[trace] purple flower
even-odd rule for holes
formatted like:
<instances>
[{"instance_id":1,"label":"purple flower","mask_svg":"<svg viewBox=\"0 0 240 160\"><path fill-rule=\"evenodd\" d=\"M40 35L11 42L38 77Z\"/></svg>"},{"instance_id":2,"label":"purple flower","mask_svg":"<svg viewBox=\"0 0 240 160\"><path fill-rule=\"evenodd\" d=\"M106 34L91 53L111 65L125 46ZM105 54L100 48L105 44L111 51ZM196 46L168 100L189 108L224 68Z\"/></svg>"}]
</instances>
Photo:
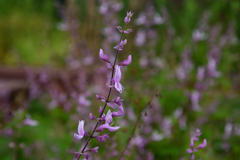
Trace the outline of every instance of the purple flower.
<instances>
[{"instance_id":1,"label":"purple flower","mask_svg":"<svg viewBox=\"0 0 240 160\"><path fill-rule=\"evenodd\" d=\"M126 39L122 41L116 46L113 48L118 50L120 50L118 51L122 50L124 45L126 45L127 41L127 39Z\"/></svg>"},{"instance_id":2,"label":"purple flower","mask_svg":"<svg viewBox=\"0 0 240 160\"><path fill-rule=\"evenodd\" d=\"M102 114L103 110L102 106L100 106L99 111L100 114Z\"/></svg>"},{"instance_id":3,"label":"purple flower","mask_svg":"<svg viewBox=\"0 0 240 160\"><path fill-rule=\"evenodd\" d=\"M90 112L89 116L91 120L93 120L97 118L91 113Z\"/></svg>"},{"instance_id":4,"label":"purple flower","mask_svg":"<svg viewBox=\"0 0 240 160\"><path fill-rule=\"evenodd\" d=\"M199 102L201 98L201 93L200 92L195 90L195 92L194 90L191 94L190 100L191 99L192 106L194 110L198 110L199 108Z\"/></svg>"},{"instance_id":5,"label":"purple flower","mask_svg":"<svg viewBox=\"0 0 240 160\"><path fill-rule=\"evenodd\" d=\"M190 155L190 160L194 160L195 159L195 155L193 154Z\"/></svg>"},{"instance_id":6,"label":"purple flower","mask_svg":"<svg viewBox=\"0 0 240 160\"><path fill-rule=\"evenodd\" d=\"M115 102L109 101L107 103L108 106L114 109L117 108L115 106ZM96 95L97 99L101 100L102 102L106 102L106 99L104 97L97 95L97 97Z\"/></svg>"},{"instance_id":7,"label":"purple flower","mask_svg":"<svg viewBox=\"0 0 240 160\"><path fill-rule=\"evenodd\" d=\"M114 112L112 113L112 117L122 116L124 113L124 111L123 106L119 106L119 108L118 112Z\"/></svg>"},{"instance_id":8,"label":"purple flower","mask_svg":"<svg viewBox=\"0 0 240 160\"><path fill-rule=\"evenodd\" d=\"M115 86L116 90L120 92L121 94L122 92L123 87L120 83L121 77L121 71L119 66L117 64L115 67L115 74L114 78Z\"/></svg>"},{"instance_id":9,"label":"purple flower","mask_svg":"<svg viewBox=\"0 0 240 160\"><path fill-rule=\"evenodd\" d=\"M199 149L198 150L203 148L206 147L207 143L207 140L205 139L204 138L203 143L199 144L197 148L195 149Z\"/></svg>"},{"instance_id":10,"label":"purple flower","mask_svg":"<svg viewBox=\"0 0 240 160\"><path fill-rule=\"evenodd\" d=\"M201 81L204 79L204 74L205 76L204 72L205 74L205 68L203 67L198 67L197 74L197 78L200 82Z\"/></svg>"},{"instance_id":11,"label":"purple flower","mask_svg":"<svg viewBox=\"0 0 240 160\"><path fill-rule=\"evenodd\" d=\"M105 99L105 97L98 95L96 95L96 98L99 100Z\"/></svg>"},{"instance_id":12,"label":"purple flower","mask_svg":"<svg viewBox=\"0 0 240 160\"><path fill-rule=\"evenodd\" d=\"M83 121L79 121L78 130L78 134L74 134L75 139L80 140L84 137L85 134L84 129L84 121L82 120Z\"/></svg>"},{"instance_id":13,"label":"purple flower","mask_svg":"<svg viewBox=\"0 0 240 160\"><path fill-rule=\"evenodd\" d=\"M123 31L121 26L116 26L119 31L119 32L127 34L133 31L131 30L133 29L128 29Z\"/></svg>"},{"instance_id":14,"label":"purple flower","mask_svg":"<svg viewBox=\"0 0 240 160\"><path fill-rule=\"evenodd\" d=\"M104 130L102 129L107 129L111 132L113 132L119 129L120 127L119 126L113 127L106 123L106 124L101 125L97 130L98 132L102 132Z\"/></svg>"},{"instance_id":15,"label":"purple flower","mask_svg":"<svg viewBox=\"0 0 240 160\"><path fill-rule=\"evenodd\" d=\"M83 160L88 160L90 155L89 153L84 153L84 157L85 159Z\"/></svg>"},{"instance_id":16,"label":"purple flower","mask_svg":"<svg viewBox=\"0 0 240 160\"><path fill-rule=\"evenodd\" d=\"M99 54L100 58L104 61L106 62L110 62L108 56L104 54L102 49L100 49Z\"/></svg>"},{"instance_id":17,"label":"purple flower","mask_svg":"<svg viewBox=\"0 0 240 160\"><path fill-rule=\"evenodd\" d=\"M121 32L122 34L123 31L121 26L116 26L120 33Z\"/></svg>"},{"instance_id":18,"label":"purple flower","mask_svg":"<svg viewBox=\"0 0 240 160\"><path fill-rule=\"evenodd\" d=\"M216 60L212 58L210 58L208 62L207 69L208 76L217 78L221 76L221 72L220 72L216 70L217 64Z\"/></svg>"},{"instance_id":19,"label":"purple flower","mask_svg":"<svg viewBox=\"0 0 240 160\"><path fill-rule=\"evenodd\" d=\"M31 119L30 116L27 116L27 117L23 122L24 125L35 126L39 125L38 124L38 122L34 120Z\"/></svg>"},{"instance_id":20,"label":"purple flower","mask_svg":"<svg viewBox=\"0 0 240 160\"><path fill-rule=\"evenodd\" d=\"M78 158L80 154L80 152L74 152L75 156L75 158Z\"/></svg>"},{"instance_id":21,"label":"purple flower","mask_svg":"<svg viewBox=\"0 0 240 160\"><path fill-rule=\"evenodd\" d=\"M94 153L98 153L98 148L100 147L94 147L94 148L90 150L90 151Z\"/></svg>"},{"instance_id":22,"label":"purple flower","mask_svg":"<svg viewBox=\"0 0 240 160\"><path fill-rule=\"evenodd\" d=\"M82 95L80 95L78 99L78 103L83 106L88 106L92 103L90 101L86 99L86 96Z\"/></svg>"},{"instance_id":23,"label":"purple flower","mask_svg":"<svg viewBox=\"0 0 240 160\"><path fill-rule=\"evenodd\" d=\"M112 115L111 110L108 110L107 114L105 120L106 118L106 123L110 124L111 123L113 119L112 120Z\"/></svg>"},{"instance_id":24,"label":"purple flower","mask_svg":"<svg viewBox=\"0 0 240 160\"><path fill-rule=\"evenodd\" d=\"M112 68L111 62L109 60L108 56L104 54L102 49L100 49L99 54L100 58L104 61L105 61L108 68Z\"/></svg>"},{"instance_id":25,"label":"purple flower","mask_svg":"<svg viewBox=\"0 0 240 160\"><path fill-rule=\"evenodd\" d=\"M196 132L195 133L196 136L198 137L202 134L200 129L197 128Z\"/></svg>"},{"instance_id":26,"label":"purple flower","mask_svg":"<svg viewBox=\"0 0 240 160\"><path fill-rule=\"evenodd\" d=\"M129 54L128 58L120 63L119 66L126 66L130 64L132 60L131 54L130 56Z\"/></svg>"},{"instance_id":27,"label":"purple flower","mask_svg":"<svg viewBox=\"0 0 240 160\"><path fill-rule=\"evenodd\" d=\"M123 105L122 104L123 99L120 99L120 97L118 97L113 100L111 101L113 102L119 106Z\"/></svg>"},{"instance_id":28,"label":"purple flower","mask_svg":"<svg viewBox=\"0 0 240 160\"><path fill-rule=\"evenodd\" d=\"M125 23L129 23L131 20L131 18L133 14L130 10L130 12L127 12L127 15L124 20Z\"/></svg>"},{"instance_id":29,"label":"purple flower","mask_svg":"<svg viewBox=\"0 0 240 160\"><path fill-rule=\"evenodd\" d=\"M119 129L120 127L119 126L113 127L109 124L112 123L112 114L110 110L109 110L105 118L105 124L104 124L100 126L99 127L97 130L98 132L102 132L104 130L102 129L107 129L112 132L113 132Z\"/></svg>"},{"instance_id":30,"label":"purple flower","mask_svg":"<svg viewBox=\"0 0 240 160\"><path fill-rule=\"evenodd\" d=\"M128 29L123 31L125 32L123 33L127 34L133 31L131 30L133 29Z\"/></svg>"},{"instance_id":31,"label":"purple flower","mask_svg":"<svg viewBox=\"0 0 240 160\"><path fill-rule=\"evenodd\" d=\"M112 108L115 109L116 109L114 102L107 102L107 105Z\"/></svg>"},{"instance_id":32,"label":"purple flower","mask_svg":"<svg viewBox=\"0 0 240 160\"><path fill-rule=\"evenodd\" d=\"M195 133L195 137L194 135L191 139L190 146L191 147L186 150L186 152L190 154L190 160L194 160L195 159L195 155L193 153L197 151L198 151L198 150L203 148L206 147L207 143L207 141L205 138L203 141L203 143L202 143L195 148L194 147L194 141L198 141L199 140L199 136L202 134L200 130L198 128Z\"/></svg>"},{"instance_id":33,"label":"purple flower","mask_svg":"<svg viewBox=\"0 0 240 160\"><path fill-rule=\"evenodd\" d=\"M104 134L102 135L97 137L97 140L100 142L106 142L107 139L110 139L108 134Z\"/></svg>"}]
</instances>

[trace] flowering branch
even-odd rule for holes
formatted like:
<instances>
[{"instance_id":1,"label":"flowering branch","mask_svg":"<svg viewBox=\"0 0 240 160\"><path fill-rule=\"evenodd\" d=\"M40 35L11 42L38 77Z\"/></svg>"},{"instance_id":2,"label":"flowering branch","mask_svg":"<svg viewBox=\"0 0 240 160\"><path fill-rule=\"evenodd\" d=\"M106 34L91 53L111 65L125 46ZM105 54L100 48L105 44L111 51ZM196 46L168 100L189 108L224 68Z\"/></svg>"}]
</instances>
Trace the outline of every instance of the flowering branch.
<instances>
[{"instance_id":1,"label":"flowering branch","mask_svg":"<svg viewBox=\"0 0 240 160\"><path fill-rule=\"evenodd\" d=\"M125 152L128 147L129 144L135 133L137 127L142 116L144 111L149 107L151 107L152 103L152 99L156 96L157 97L162 95L158 92L160 91L156 91L153 96L152 96L148 102L142 110L139 115L136 121L132 132L129 138L128 139L127 143L124 148L119 157L118 160L121 160Z\"/></svg>"},{"instance_id":2,"label":"flowering branch","mask_svg":"<svg viewBox=\"0 0 240 160\"><path fill-rule=\"evenodd\" d=\"M101 59L105 62L108 68L112 68L110 83L106 85L110 87L107 99L99 95L96 95L97 98L105 103L103 108L100 106L99 112L100 114L97 122L95 126L86 143L80 153L78 152L75 153L76 159L79 160L84 153L85 159L88 159L90 154L84 152L91 151L97 154L97 151L98 147L93 148L95 149L85 151L89 143L92 138L96 138L99 142L105 141L109 138L108 134L105 134L97 137L93 135L96 132L101 132L104 130L102 129L107 129L112 132L117 130L121 127L115 126L117 127L112 127L111 124L113 120L112 118L114 117L123 115L124 111L122 106L122 102L123 100L118 97L117 98L113 100L109 100L111 94L112 88L113 87L115 87L121 94L123 88L121 84L120 85L121 73L120 68L123 66L129 65L131 62L131 54L130 57L129 55L127 60L125 60L118 65L116 65L117 59L119 52L127 42L127 40L122 41L123 36L124 32L126 34L132 31L131 30L131 29L124 30L125 29L125 25L130 22L133 13L127 11L127 15L124 20L125 24L122 30L119 29L122 29L119 25L117 28L121 33L121 35L118 46L113 47L117 50L113 66L109 60L108 56L104 54L102 49L100 49L99 55ZM79 135L75 134L74 133L74 137L78 140L86 136L88 136L86 131L84 131L84 121L80 121L79 124L78 131ZM118 112L114 112L108 111L106 117L104 114L107 105L115 109L115 105L119 105L119 109ZM90 115L90 119L94 120L95 118L91 112ZM105 121L105 124L102 124L103 121Z\"/></svg>"},{"instance_id":3,"label":"flowering branch","mask_svg":"<svg viewBox=\"0 0 240 160\"><path fill-rule=\"evenodd\" d=\"M190 148L188 148L186 152L190 154L190 160L194 160L195 159L195 155L194 154L192 154L200 149L204 148L205 146L206 148L207 142L206 138L205 140L204 138L203 143L199 144L195 149L194 146L194 141L198 141L199 140L199 136L202 134L200 130L198 128L195 133L195 137L194 135L191 139Z\"/></svg>"}]
</instances>

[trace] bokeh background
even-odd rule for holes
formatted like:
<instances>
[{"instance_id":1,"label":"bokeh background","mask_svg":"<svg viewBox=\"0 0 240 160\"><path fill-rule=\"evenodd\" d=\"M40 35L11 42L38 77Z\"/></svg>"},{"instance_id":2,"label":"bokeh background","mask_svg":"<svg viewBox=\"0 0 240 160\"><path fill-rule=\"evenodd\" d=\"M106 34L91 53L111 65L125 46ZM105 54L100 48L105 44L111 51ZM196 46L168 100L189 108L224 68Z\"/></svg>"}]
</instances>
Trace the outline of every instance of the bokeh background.
<instances>
[{"instance_id":1,"label":"bokeh background","mask_svg":"<svg viewBox=\"0 0 240 160\"><path fill-rule=\"evenodd\" d=\"M0 156L2 160L38 159L65 160L74 158L74 153L80 149L86 139L77 142L72 135L77 132L78 120L85 120L85 129L90 133L95 122L90 120L88 116L91 111L97 116L99 106L104 104L95 98L96 94L107 96L108 89L106 85L110 76L110 71L99 57L98 52L101 47L112 60L115 54L113 47L119 42L119 34L115 26L124 24L123 20L128 10L134 12L132 20L127 27L133 29L132 33L123 36L129 41L119 56L119 62L127 58L130 53L133 60L131 64L123 69L121 83L125 89L122 94L114 91L112 98L119 96L124 99L123 105L125 110L125 116L114 119L116 125L122 126L116 133L110 133L110 140L104 144L92 139L90 147L100 146L99 153L91 155L90 159L117 159L126 145L139 115L142 115L140 122L122 159L159 159L163 160L190 159L185 149L189 148L190 139L198 127L202 132L198 144L207 139L207 146L195 154L197 159L210 160L216 160L239 159L240 155L240 50L240 23L239 19L240 11L240 0L201 1L185 0L181 1L175 0L130 0L40 0L0 0ZM146 106L149 101L150 105Z\"/></svg>"}]
</instances>

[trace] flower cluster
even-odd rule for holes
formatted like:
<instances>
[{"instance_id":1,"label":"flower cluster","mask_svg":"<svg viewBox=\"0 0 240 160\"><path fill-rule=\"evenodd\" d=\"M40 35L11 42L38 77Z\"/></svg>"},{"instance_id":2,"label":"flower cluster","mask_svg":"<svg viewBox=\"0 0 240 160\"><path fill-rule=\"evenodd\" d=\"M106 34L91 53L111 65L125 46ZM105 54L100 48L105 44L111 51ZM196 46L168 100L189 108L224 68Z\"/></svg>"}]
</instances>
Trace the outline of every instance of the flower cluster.
<instances>
[{"instance_id":1,"label":"flower cluster","mask_svg":"<svg viewBox=\"0 0 240 160\"><path fill-rule=\"evenodd\" d=\"M206 138L205 140L204 138L203 143L199 144L195 149L194 146L194 141L198 141L199 140L199 136L202 134L200 130L198 129L197 129L195 134L196 135L191 138L190 148L188 148L186 152L190 154L190 160L194 160L195 159L195 155L193 153L199 150L200 149L204 148L205 146L206 148L207 142Z\"/></svg>"},{"instance_id":2,"label":"flower cluster","mask_svg":"<svg viewBox=\"0 0 240 160\"><path fill-rule=\"evenodd\" d=\"M119 97L116 98L112 100L110 100L110 95L113 87L122 94L123 87L120 82L121 78L121 67L129 65L131 63L132 59L131 55L129 55L127 59L123 61L118 64L116 64L118 53L122 50L124 45L126 45L127 41L126 39L122 41L123 34L128 32L130 29L124 30L125 26L124 25L123 30L120 31L122 35L118 45L113 48L117 50L114 63L111 63L107 55L105 54L104 53L102 49L100 49L99 54L100 58L106 63L107 67L112 69L112 75L110 81L111 82L106 85L110 87L108 96L106 99L105 97L100 95L96 95L96 98L101 101L105 103L104 107L100 106L99 111L99 118L96 118L91 112L89 115L90 119L93 120L97 120L96 127L95 125L94 129L90 135L84 130L84 122L83 120L79 121L78 130L78 134L74 134L74 136L76 140L80 140L84 137L89 136L89 137L86 143L81 152L75 152L75 156L77 160L78 159L83 155L84 155L85 159L88 160L89 157L91 152L95 153L99 152L98 151L99 146L89 150L85 150L88 144L92 138L96 138L99 142L106 142L107 139L110 139L108 134L106 134L95 136L94 133L97 132L102 132L105 130L112 132L116 131L121 127L117 126L113 126L113 117L123 116L124 112L122 101L124 100ZM127 12L127 15L124 20L125 24L129 23L133 14L132 12ZM106 115L104 113L106 106L108 106L115 110L117 106L118 107L118 111L113 111L113 112L109 109ZM122 27L117 27L120 28Z\"/></svg>"}]
</instances>

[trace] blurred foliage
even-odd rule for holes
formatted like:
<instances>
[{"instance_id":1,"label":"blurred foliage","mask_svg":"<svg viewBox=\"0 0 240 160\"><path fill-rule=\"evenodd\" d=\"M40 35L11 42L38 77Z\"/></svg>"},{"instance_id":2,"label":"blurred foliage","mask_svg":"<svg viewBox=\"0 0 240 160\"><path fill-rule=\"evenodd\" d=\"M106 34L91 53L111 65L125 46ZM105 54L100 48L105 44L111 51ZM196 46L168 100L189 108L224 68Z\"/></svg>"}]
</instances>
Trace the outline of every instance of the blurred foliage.
<instances>
[{"instance_id":1,"label":"blurred foliage","mask_svg":"<svg viewBox=\"0 0 240 160\"><path fill-rule=\"evenodd\" d=\"M129 46L126 46L126 53L133 53L133 62L128 68L123 78L125 90L123 97L125 105L134 109L135 113L139 114L155 90L160 88L161 96L158 100L161 105L163 111L162 115L172 117L171 113L180 106L186 108L189 103L185 94L185 90L177 85L179 82L173 78L173 71L179 62L180 55L186 46L192 45L192 33L205 10L211 13L210 20L210 26L222 25L222 32L226 30L229 23L234 23L237 38L240 39L240 0L220 0L216 1L204 0L200 1L188 0L181 1L175 0L168 1L164 0L152 0L157 11L165 7L169 13L170 20L175 31L176 38L170 42L172 46L168 53L162 53L164 43L168 40L166 34L167 26L160 26L156 28L160 36L156 50L159 57L164 57L167 67L152 76L145 76L146 69L139 67L140 55L133 45L133 35L126 35ZM15 66L21 65L40 66L48 65L59 66L65 66L65 58L68 54L71 43L71 37L67 32L57 29L61 19L55 6L55 1L43 0L39 1L33 0L0 0L0 65ZM73 139L73 133L77 131L77 123L71 119L71 115L75 110L66 111L59 107L49 110L44 103L38 100L33 100L27 108L17 111L12 121L3 127L13 129L14 136L0 136L0 156L2 160L15 159L73 159L71 147L78 150L81 144ZM239 136L234 135L229 138L230 151L225 151L222 147L226 141L222 137L226 121L232 121L239 125L240 88L233 88L240 85L232 77L239 77L240 61L240 45L239 45L232 46L222 51L222 57L219 68L223 76L216 80L216 85L205 94L201 103L203 108L207 108L214 98L219 100L216 112L208 117L208 122L201 126L202 133L201 140L205 137L208 141L207 147L196 153L196 157L213 160L238 159L240 155ZM98 56L97 52L101 44L101 27L99 23L102 17L98 15L97 8L98 4L96 1L76 0L77 12L80 22L80 30L79 37L87 41L86 45ZM153 152L156 159L173 160L187 157L186 150L189 146L190 140L190 130L180 130L177 122L173 122L175 134L158 142L151 143L146 147ZM193 45L194 76L197 67L207 63L206 53L209 49L208 42L202 41ZM144 9L146 1L134 1L123 0L124 7L117 16L122 20L128 10L132 10L137 15ZM133 128L134 121L131 125L122 128L119 132L109 134L117 139L118 144L117 149L122 150ZM191 124L190 128L198 128L199 123L192 123L197 119L203 117L208 113L198 112L188 113L187 124ZM30 114L33 119L39 122L38 127L20 126L19 121L24 119L26 114ZM91 146L100 146L99 155L105 155L106 148L111 142L101 144L92 140ZM132 22L130 25L135 31L137 27ZM116 120L115 124L119 123L125 117ZM23 146L31 146L26 151ZM188 89L192 90L190 81ZM190 112L185 108L183 112ZM66 4L70 1L61 1ZM141 86L135 85L141 82ZM128 159L134 159L130 155Z\"/></svg>"}]
</instances>

